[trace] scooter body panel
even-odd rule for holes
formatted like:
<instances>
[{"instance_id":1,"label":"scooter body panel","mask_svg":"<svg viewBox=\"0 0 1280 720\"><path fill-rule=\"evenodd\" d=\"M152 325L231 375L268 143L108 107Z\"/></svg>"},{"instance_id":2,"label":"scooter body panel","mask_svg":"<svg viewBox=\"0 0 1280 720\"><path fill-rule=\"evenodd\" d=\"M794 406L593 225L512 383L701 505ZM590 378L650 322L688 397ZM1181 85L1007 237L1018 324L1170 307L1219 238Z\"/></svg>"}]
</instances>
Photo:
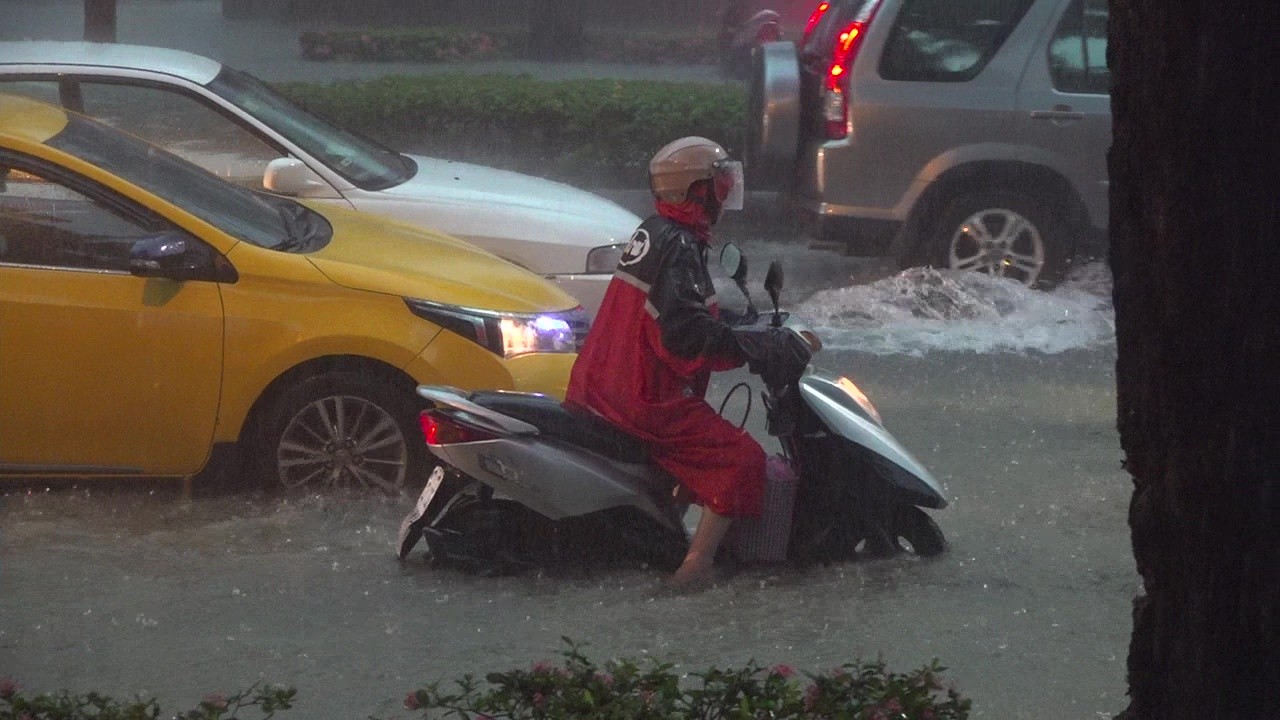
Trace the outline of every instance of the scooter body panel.
<instances>
[{"instance_id":1,"label":"scooter body panel","mask_svg":"<svg viewBox=\"0 0 1280 720\"><path fill-rule=\"evenodd\" d=\"M881 461L880 466L887 471L888 479L926 507L941 509L948 505L940 485L924 466L908 451L841 386L849 380L811 367L799 381L802 398L832 432L869 451Z\"/></svg>"},{"instance_id":2,"label":"scooter body panel","mask_svg":"<svg viewBox=\"0 0 1280 720\"><path fill-rule=\"evenodd\" d=\"M492 488L497 494L511 499L554 521L624 506L633 506L672 529L682 529L681 521L666 502L660 506L655 497L670 491L670 481L664 480L659 471L646 465L616 462L596 453L538 435L521 436L429 447L432 453L449 465Z\"/></svg>"}]
</instances>

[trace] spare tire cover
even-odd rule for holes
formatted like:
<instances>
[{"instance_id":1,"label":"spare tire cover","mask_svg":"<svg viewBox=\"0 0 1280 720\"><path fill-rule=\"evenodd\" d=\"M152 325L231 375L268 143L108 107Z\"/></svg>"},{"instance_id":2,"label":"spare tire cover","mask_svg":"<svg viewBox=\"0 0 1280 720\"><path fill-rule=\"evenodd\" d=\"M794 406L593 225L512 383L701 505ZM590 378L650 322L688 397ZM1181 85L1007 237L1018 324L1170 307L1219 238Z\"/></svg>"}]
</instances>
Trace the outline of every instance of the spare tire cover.
<instances>
[{"instance_id":1,"label":"spare tire cover","mask_svg":"<svg viewBox=\"0 0 1280 720\"><path fill-rule=\"evenodd\" d=\"M800 76L795 44L789 41L764 43L754 50L747 102L747 138L744 164L750 189L779 189L786 184L798 150L800 129Z\"/></svg>"}]
</instances>

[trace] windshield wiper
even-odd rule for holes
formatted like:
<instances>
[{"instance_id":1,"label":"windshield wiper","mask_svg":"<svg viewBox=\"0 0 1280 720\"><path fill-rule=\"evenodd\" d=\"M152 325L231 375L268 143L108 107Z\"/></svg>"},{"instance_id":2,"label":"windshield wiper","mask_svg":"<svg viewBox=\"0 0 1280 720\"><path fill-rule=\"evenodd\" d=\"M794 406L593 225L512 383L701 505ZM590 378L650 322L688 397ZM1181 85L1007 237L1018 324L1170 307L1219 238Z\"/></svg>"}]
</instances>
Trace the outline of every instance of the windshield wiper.
<instances>
[{"instance_id":1,"label":"windshield wiper","mask_svg":"<svg viewBox=\"0 0 1280 720\"><path fill-rule=\"evenodd\" d=\"M302 247L307 242L307 233L303 232L299 219L294 213L294 209L302 207L294 203L284 200L277 208L285 226L286 238L271 248L282 251L294 250Z\"/></svg>"}]
</instances>

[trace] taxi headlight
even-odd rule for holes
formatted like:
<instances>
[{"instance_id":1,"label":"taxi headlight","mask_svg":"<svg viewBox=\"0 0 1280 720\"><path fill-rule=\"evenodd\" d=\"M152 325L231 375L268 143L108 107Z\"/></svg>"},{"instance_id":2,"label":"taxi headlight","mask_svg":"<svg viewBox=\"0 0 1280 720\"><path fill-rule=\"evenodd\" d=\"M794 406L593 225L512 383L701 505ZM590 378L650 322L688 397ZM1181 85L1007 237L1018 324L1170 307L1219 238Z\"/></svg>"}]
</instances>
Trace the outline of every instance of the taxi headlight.
<instances>
[{"instance_id":1,"label":"taxi headlight","mask_svg":"<svg viewBox=\"0 0 1280 720\"><path fill-rule=\"evenodd\" d=\"M505 358L510 358L533 353L576 353L580 347L589 324L585 310L580 307L568 311L541 313L504 313L442 304L424 300L405 298L406 304L412 313L476 343Z\"/></svg>"}]
</instances>

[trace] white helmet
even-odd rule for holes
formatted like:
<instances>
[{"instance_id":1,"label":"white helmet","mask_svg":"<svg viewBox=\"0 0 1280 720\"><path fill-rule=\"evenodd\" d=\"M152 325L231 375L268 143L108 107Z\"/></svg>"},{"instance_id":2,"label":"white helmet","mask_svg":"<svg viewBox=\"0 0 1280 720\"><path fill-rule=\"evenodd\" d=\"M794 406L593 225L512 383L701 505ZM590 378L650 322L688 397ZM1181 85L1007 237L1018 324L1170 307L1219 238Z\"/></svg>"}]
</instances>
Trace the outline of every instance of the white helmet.
<instances>
[{"instance_id":1,"label":"white helmet","mask_svg":"<svg viewBox=\"0 0 1280 720\"><path fill-rule=\"evenodd\" d=\"M743 205L745 190L741 163L730 159L728 154L718 143L702 137L690 136L673 141L658 151L649 162L649 175L651 190L656 197L671 203L682 203L688 199L690 186L697 182L710 179L716 200L725 209L740 210Z\"/></svg>"}]
</instances>

